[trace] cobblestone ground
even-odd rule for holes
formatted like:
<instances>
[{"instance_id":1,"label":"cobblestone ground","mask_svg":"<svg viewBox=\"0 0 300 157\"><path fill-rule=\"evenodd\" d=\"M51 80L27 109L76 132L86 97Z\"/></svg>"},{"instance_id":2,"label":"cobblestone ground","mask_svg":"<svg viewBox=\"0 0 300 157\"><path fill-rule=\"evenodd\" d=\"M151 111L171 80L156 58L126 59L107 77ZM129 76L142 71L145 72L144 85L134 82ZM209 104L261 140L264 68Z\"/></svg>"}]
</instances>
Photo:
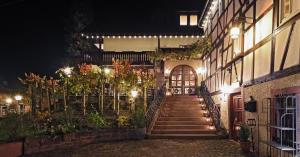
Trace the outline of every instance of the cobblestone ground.
<instances>
[{"instance_id":1,"label":"cobblestone ground","mask_svg":"<svg viewBox=\"0 0 300 157\"><path fill-rule=\"evenodd\" d=\"M247 157L242 154L240 149L238 143L228 140L144 140L142 141L129 141L117 142L103 143L93 144L74 149L64 150L57 150L55 151L32 155L32 157Z\"/></svg>"}]
</instances>

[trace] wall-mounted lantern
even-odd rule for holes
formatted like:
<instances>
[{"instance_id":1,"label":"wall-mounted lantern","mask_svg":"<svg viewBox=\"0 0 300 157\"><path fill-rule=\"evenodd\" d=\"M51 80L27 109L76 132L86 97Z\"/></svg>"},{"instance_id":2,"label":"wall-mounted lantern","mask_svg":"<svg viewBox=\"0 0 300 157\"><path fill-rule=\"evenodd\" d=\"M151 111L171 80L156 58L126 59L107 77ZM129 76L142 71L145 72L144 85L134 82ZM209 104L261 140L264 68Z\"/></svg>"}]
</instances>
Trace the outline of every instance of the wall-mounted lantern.
<instances>
[{"instance_id":1,"label":"wall-mounted lantern","mask_svg":"<svg viewBox=\"0 0 300 157\"><path fill-rule=\"evenodd\" d=\"M239 38L241 31L241 30L240 26L244 23L252 24L252 22L248 22L247 19L251 19L253 22L253 18L249 17L241 16L242 17L237 17L237 18L233 20L232 27L230 30L230 35L232 39L236 39Z\"/></svg>"},{"instance_id":2,"label":"wall-mounted lantern","mask_svg":"<svg viewBox=\"0 0 300 157\"><path fill-rule=\"evenodd\" d=\"M256 112L257 108L257 101L252 97L254 96L250 96L249 100L246 102L245 101L244 109L249 112Z\"/></svg>"}]
</instances>

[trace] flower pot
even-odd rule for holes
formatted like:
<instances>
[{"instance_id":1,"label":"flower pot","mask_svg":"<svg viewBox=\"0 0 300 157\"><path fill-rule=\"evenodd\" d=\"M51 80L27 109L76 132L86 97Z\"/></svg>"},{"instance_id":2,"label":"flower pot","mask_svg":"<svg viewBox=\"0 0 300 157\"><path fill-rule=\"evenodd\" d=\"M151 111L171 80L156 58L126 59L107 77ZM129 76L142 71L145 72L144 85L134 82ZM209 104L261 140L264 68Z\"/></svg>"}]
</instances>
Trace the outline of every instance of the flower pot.
<instances>
[{"instance_id":1,"label":"flower pot","mask_svg":"<svg viewBox=\"0 0 300 157\"><path fill-rule=\"evenodd\" d=\"M242 150L242 152L247 153L251 152L250 151L250 141L240 141L240 146Z\"/></svg>"},{"instance_id":2,"label":"flower pot","mask_svg":"<svg viewBox=\"0 0 300 157\"><path fill-rule=\"evenodd\" d=\"M21 142L14 142L10 143L0 144L0 156L10 157L14 157L24 155L22 154L23 150L23 143Z\"/></svg>"}]
</instances>

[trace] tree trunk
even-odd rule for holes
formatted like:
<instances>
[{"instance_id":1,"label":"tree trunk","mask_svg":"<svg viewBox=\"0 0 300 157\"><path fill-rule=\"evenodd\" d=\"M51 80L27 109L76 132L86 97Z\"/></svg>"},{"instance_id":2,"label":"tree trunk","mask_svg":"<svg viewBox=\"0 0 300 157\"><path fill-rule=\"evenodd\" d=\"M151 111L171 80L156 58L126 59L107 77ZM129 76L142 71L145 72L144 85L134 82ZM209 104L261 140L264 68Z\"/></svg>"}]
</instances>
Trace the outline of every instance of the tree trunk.
<instances>
[{"instance_id":1,"label":"tree trunk","mask_svg":"<svg viewBox=\"0 0 300 157\"><path fill-rule=\"evenodd\" d=\"M101 97L101 112L103 116L104 110L104 84L102 84L102 87L101 94L102 92Z\"/></svg>"},{"instance_id":2,"label":"tree trunk","mask_svg":"<svg viewBox=\"0 0 300 157\"><path fill-rule=\"evenodd\" d=\"M118 91L117 92L117 112L118 116L120 112L120 95Z\"/></svg>"},{"instance_id":3,"label":"tree trunk","mask_svg":"<svg viewBox=\"0 0 300 157\"><path fill-rule=\"evenodd\" d=\"M86 92L87 91L83 90L83 115L86 115Z\"/></svg>"},{"instance_id":4,"label":"tree trunk","mask_svg":"<svg viewBox=\"0 0 300 157\"><path fill-rule=\"evenodd\" d=\"M102 113L102 109L101 100L102 95L101 97L101 90L98 90L98 111Z\"/></svg>"},{"instance_id":5,"label":"tree trunk","mask_svg":"<svg viewBox=\"0 0 300 157\"><path fill-rule=\"evenodd\" d=\"M51 104L50 96L49 89L47 86L46 90L47 102L49 114L51 110L50 109L50 102Z\"/></svg>"},{"instance_id":6,"label":"tree trunk","mask_svg":"<svg viewBox=\"0 0 300 157\"><path fill-rule=\"evenodd\" d=\"M116 88L114 86L113 93L113 109L115 112L116 108Z\"/></svg>"},{"instance_id":7,"label":"tree trunk","mask_svg":"<svg viewBox=\"0 0 300 157\"><path fill-rule=\"evenodd\" d=\"M40 102L39 103L40 111L43 111L43 89L41 85L40 90Z\"/></svg>"},{"instance_id":8,"label":"tree trunk","mask_svg":"<svg viewBox=\"0 0 300 157\"><path fill-rule=\"evenodd\" d=\"M147 107L147 89L148 88L144 87L144 93L143 91L144 97L143 95L144 99L144 113L146 113Z\"/></svg>"},{"instance_id":9,"label":"tree trunk","mask_svg":"<svg viewBox=\"0 0 300 157\"><path fill-rule=\"evenodd\" d=\"M63 88L63 92L64 104L64 110L66 113L67 107L66 94L65 88Z\"/></svg>"}]
</instances>

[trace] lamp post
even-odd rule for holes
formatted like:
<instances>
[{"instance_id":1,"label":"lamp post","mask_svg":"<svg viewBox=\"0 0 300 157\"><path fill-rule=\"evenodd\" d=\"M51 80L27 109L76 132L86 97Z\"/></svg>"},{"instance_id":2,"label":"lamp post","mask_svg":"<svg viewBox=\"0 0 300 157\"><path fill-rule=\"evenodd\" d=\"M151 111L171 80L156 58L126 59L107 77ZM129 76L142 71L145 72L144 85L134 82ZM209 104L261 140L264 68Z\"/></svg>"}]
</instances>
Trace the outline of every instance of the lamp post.
<instances>
[{"instance_id":1,"label":"lamp post","mask_svg":"<svg viewBox=\"0 0 300 157\"><path fill-rule=\"evenodd\" d=\"M67 67L63 69L64 74L67 76L66 81L66 87L67 85L66 90L65 98L64 107L65 112L66 111L68 103L69 103L69 88L68 90L69 84L69 78L71 77L72 69L71 67Z\"/></svg>"},{"instance_id":2,"label":"lamp post","mask_svg":"<svg viewBox=\"0 0 300 157\"><path fill-rule=\"evenodd\" d=\"M131 90L132 103L131 110L134 111L135 111L135 99L138 95L138 91L134 89L135 90Z\"/></svg>"},{"instance_id":3,"label":"lamp post","mask_svg":"<svg viewBox=\"0 0 300 157\"><path fill-rule=\"evenodd\" d=\"M19 104L19 113L22 114L23 114L24 110L24 104L23 106L20 102L23 98L24 97L20 95L16 95L15 97L15 101L16 99L18 106Z\"/></svg>"}]
</instances>

